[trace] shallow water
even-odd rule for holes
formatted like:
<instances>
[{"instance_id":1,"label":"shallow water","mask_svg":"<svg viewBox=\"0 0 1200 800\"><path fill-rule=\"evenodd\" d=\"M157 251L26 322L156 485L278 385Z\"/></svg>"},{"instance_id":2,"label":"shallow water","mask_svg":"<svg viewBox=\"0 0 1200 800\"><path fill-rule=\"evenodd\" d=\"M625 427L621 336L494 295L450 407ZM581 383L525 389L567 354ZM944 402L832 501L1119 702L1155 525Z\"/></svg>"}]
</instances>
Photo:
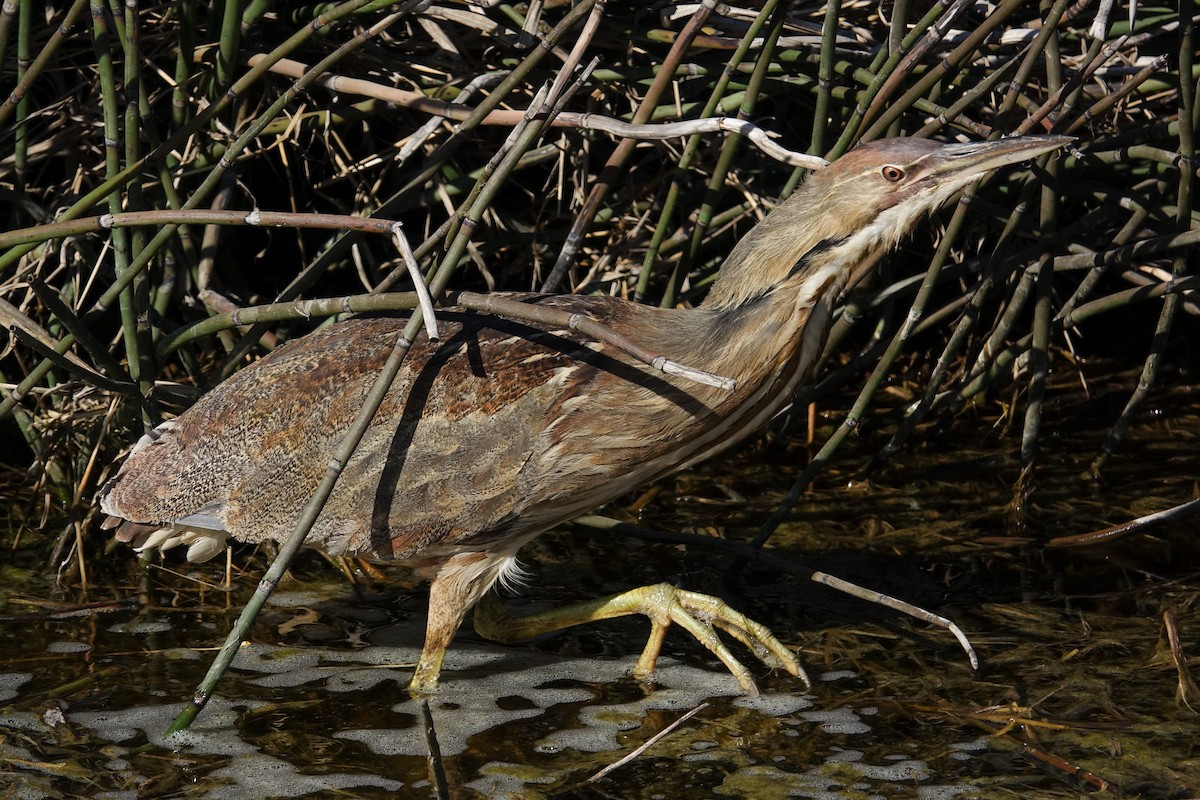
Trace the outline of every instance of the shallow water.
<instances>
[{"instance_id":1,"label":"shallow water","mask_svg":"<svg viewBox=\"0 0 1200 800\"><path fill-rule=\"evenodd\" d=\"M1194 498L1200 467L1200 398L1185 390L1161 396L1108 466L1105 486L1081 477L1120 398L1097 387L1095 397L1053 406L1035 491L1019 514L1011 509L1015 440L981 410L865 479L853 473L884 440L865 431L771 540L771 552L922 605L964 627L985 663L976 673L947 632L757 565L726 581L728 557L702 547L679 548L573 529L542 537L524 555L533 581L507 605L525 611L663 580L718 595L770 627L800 654L814 688L750 662L763 695L745 698L719 663L677 629L670 633L654 686L642 686L625 676L645 641L645 622L630 619L588 626L526 645L499 647L465 630L455 642L429 712L452 797L746 798L1189 797L1200 795L1200 718L1178 697L1179 676L1164 635L1163 613L1174 612L1192 670L1200 663L1200 574L1195 522L1183 522L1091 549L1055 550L1043 547L1049 537L1092 530ZM213 700L189 732L166 742L162 732L196 686L265 565L264 554L238 549L232 589L223 590L221 566L168 563L141 571L125 549L92 558L91 589L54 585L43 568L47 549L28 535L2 566L0 639L0 797L434 797L421 707L404 689L422 638L424 591L402 583L347 583L332 565L306 554L264 612ZM653 527L749 539L789 486L806 456L804 446L758 444L664 484L660 491L604 513ZM586 781L700 705L700 711L641 754L591 784ZM108 611L68 612L75 603L127 601Z\"/></svg>"}]
</instances>

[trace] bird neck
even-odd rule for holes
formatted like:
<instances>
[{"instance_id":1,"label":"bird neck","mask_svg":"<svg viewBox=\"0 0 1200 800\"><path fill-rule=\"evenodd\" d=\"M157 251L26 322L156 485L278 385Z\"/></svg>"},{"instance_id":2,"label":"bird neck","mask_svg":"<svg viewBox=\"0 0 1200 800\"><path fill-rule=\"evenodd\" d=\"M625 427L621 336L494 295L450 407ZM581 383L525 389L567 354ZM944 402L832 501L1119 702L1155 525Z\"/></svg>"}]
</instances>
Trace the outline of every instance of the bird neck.
<instances>
[{"instance_id":1,"label":"bird neck","mask_svg":"<svg viewBox=\"0 0 1200 800\"><path fill-rule=\"evenodd\" d=\"M910 229L928 204L897 202L905 197L898 193L887 202L867 202L826 173L815 173L791 196L741 238L722 266L702 306L711 309L740 307L768 295L786 296L799 306L809 303L832 282L838 293L876 263L878 257Z\"/></svg>"},{"instance_id":2,"label":"bird neck","mask_svg":"<svg viewBox=\"0 0 1200 800\"><path fill-rule=\"evenodd\" d=\"M736 305L706 305L693 309L646 309L643 313L655 316L639 326L641 339L654 350L692 367L734 379L739 387L734 396L757 392L762 385L798 371L807 375L819 358L829 327L834 300L841 290L837 271L823 271L828 278L819 285L809 280L803 292L787 283L775 290L760 294ZM722 390L714 390L713 400L738 402L735 396L725 397Z\"/></svg>"},{"instance_id":3,"label":"bird neck","mask_svg":"<svg viewBox=\"0 0 1200 800\"><path fill-rule=\"evenodd\" d=\"M821 174L813 176L795 193L777 207L740 239L721 267L702 307L710 309L741 307L784 287L785 283L831 261L843 260L850 254L839 252L847 242L847 233L855 230L846 216L851 210L836 210L829 205L841 205L843 198L822 191Z\"/></svg>"},{"instance_id":4,"label":"bird neck","mask_svg":"<svg viewBox=\"0 0 1200 800\"><path fill-rule=\"evenodd\" d=\"M736 306L702 307L696 310L705 316L708 329L706 348L709 355L704 369L733 378L746 386L757 379L798 369L806 374L811 371L822 350L832 316L833 302L842 290L839 272L828 270L820 273L825 279L807 281L804 286L784 285L749 299Z\"/></svg>"},{"instance_id":5,"label":"bird neck","mask_svg":"<svg viewBox=\"0 0 1200 800\"><path fill-rule=\"evenodd\" d=\"M708 297L693 313L697 316L697 329L706 332L693 338L693 352L703 351L707 365L691 364L739 380L783 370L787 362L799 359L801 372L810 372L820 354L831 322L833 306L861 265L870 253L847 253L846 241L839 239L814 239L815 231L796 231L796 226L768 226L761 222L730 255ZM764 373L762 361L772 362Z\"/></svg>"},{"instance_id":6,"label":"bird neck","mask_svg":"<svg viewBox=\"0 0 1200 800\"><path fill-rule=\"evenodd\" d=\"M871 205L818 172L741 239L721 267L709 294L697 310L710 332L708 365L701 368L736 378L757 372L751 365L765 358L773 359L776 372L788 361L803 374L812 371L824 345L835 304L844 291L877 265L880 256L911 226L920 210L908 205Z\"/></svg>"}]
</instances>

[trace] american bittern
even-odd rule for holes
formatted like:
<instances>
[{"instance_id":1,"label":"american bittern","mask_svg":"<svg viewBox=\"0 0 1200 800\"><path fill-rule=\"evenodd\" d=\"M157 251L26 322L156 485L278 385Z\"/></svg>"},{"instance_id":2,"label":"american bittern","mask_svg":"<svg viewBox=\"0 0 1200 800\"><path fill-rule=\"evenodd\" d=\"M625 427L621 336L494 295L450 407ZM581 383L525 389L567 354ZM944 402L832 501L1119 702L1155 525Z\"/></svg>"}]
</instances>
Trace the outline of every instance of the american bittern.
<instances>
[{"instance_id":1,"label":"american bittern","mask_svg":"<svg viewBox=\"0 0 1200 800\"><path fill-rule=\"evenodd\" d=\"M1062 147L1065 137L1025 137L973 144L942 144L920 139L891 139L860 146L815 175L737 243L700 308L660 309L607 297L517 295L523 300L583 314L678 362L736 380L733 390L699 385L649 369L617 350L574 333L454 309L439 315L441 341L419 340L305 543L326 551L411 566L432 579L426 641L410 687L420 692L435 688L445 651L467 612L497 583L515 575L518 549L548 528L729 447L766 423L811 375L827 335L836 299L919 221L982 173ZM340 323L285 345L215 389L184 414L146 435L100 497L104 512L126 521L117 536L141 549L188 545L188 559L204 560L221 551L228 536L250 542L285 539L377 374L405 320L366 317ZM744 643L764 662L802 675L797 658L764 628L714 598L659 584L585 604L522 618L509 617L493 602L476 609L476 627L487 637L509 641L587 621L637 613L648 615L653 629L634 674L649 675L670 622L682 624L723 661L748 692L754 680L715 634L716 627Z\"/></svg>"}]
</instances>

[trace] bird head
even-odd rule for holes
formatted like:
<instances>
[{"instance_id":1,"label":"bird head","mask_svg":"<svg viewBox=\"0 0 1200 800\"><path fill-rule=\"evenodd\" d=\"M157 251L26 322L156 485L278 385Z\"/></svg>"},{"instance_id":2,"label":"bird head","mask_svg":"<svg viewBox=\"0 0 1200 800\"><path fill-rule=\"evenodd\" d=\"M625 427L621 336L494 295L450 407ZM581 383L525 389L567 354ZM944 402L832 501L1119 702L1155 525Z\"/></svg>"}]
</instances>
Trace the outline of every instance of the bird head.
<instances>
[{"instance_id":1,"label":"bird head","mask_svg":"<svg viewBox=\"0 0 1200 800\"><path fill-rule=\"evenodd\" d=\"M784 285L809 284L814 291L831 283L843 287L854 272L879 251L892 248L926 214L938 208L968 184L990 171L1060 148L1073 139L1063 136L1030 136L982 142L946 144L924 139L898 138L879 140L860 146L809 177L797 191L741 239L724 264L704 304L711 307L732 307L754 300Z\"/></svg>"}]
</instances>

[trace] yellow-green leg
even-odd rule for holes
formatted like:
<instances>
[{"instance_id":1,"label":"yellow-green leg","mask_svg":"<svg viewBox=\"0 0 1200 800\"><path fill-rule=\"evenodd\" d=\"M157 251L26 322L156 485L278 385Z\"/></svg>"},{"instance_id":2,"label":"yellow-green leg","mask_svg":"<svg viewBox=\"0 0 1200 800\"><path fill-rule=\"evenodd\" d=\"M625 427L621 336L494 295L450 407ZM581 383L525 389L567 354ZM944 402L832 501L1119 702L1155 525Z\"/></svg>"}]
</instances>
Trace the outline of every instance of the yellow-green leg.
<instances>
[{"instance_id":1,"label":"yellow-green leg","mask_svg":"<svg viewBox=\"0 0 1200 800\"><path fill-rule=\"evenodd\" d=\"M775 638L767 628L733 609L718 598L679 589L669 584L661 583L594 600L521 617L508 614L493 594L483 598L474 611L474 624L478 634L495 641L510 643L583 623L636 614L645 615L651 621L651 631L646 645L633 670L634 677L644 681L652 675L667 628L673 623L681 625L723 662L747 693L757 693L757 688L749 671L734 657L717 634L716 629L723 630L741 642L762 661L772 668L783 668L809 685L809 680L794 654Z\"/></svg>"}]
</instances>

